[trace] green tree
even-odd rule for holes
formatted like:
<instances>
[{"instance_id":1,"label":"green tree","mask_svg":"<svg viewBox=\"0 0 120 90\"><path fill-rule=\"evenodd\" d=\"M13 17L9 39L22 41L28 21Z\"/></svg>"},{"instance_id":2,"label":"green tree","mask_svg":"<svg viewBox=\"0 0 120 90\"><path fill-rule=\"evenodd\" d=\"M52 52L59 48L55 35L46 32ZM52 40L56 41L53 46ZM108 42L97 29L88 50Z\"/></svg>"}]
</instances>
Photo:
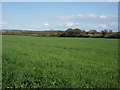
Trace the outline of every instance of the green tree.
<instances>
[{"instance_id":1,"label":"green tree","mask_svg":"<svg viewBox=\"0 0 120 90\"><path fill-rule=\"evenodd\" d=\"M93 34L97 34L97 30L90 30L89 33L95 35Z\"/></svg>"},{"instance_id":2,"label":"green tree","mask_svg":"<svg viewBox=\"0 0 120 90\"><path fill-rule=\"evenodd\" d=\"M106 30L102 30L101 33L104 37L108 34L108 30L104 29Z\"/></svg>"},{"instance_id":3,"label":"green tree","mask_svg":"<svg viewBox=\"0 0 120 90\"><path fill-rule=\"evenodd\" d=\"M86 33L86 31L84 30L82 30L82 33Z\"/></svg>"},{"instance_id":4,"label":"green tree","mask_svg":"<svg viewBox=\"0 0 120 90\"><path fill-rule=\"evenodd\" d=\"M60 36L70 37L74 37L79 36L79 35L81 32L82 31L78 28L75 29L69 28Z\"/></svg>"}]
</instances>

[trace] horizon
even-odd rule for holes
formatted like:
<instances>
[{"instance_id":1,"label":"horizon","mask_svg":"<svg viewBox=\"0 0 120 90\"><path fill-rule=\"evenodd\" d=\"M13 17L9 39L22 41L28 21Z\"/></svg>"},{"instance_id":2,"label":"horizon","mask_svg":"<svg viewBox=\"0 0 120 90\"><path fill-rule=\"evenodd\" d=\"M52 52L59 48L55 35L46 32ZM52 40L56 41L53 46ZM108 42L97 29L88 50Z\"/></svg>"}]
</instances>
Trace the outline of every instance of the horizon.
<instances>
[{"instance_id":1,"label":"horizon","mask_svg":"<svg viewBox=\"0 0 120 90\"><path fill-rule=\"evenodd\" d=\"M2 7L2 20L3 18L2 27L4 29L13 29L32 30L37 30L41 31L46 30L61 30L63 31L67 29L68 28L81 28L79 29L84 30L88 31L92 29L94 29L98 31L100 31L104 29L116 31L118 31L118 21L117 23L118 17L118 6L116 2L36 2L38 3L34 2L3 2Z\"/></svg>"},{"instance_id":2,"label":"horizon","mask_svg":"<svg viewBox=\"0 0 120 90\"><path fill-rule=\"evenodd\" d=\"M56 29L52 30L46 30L48 29L44 30L34 29L0 29L0 31L65 31L69 29L68 27L68 29L64 30L54 30ZM99 31L97 30L95 31L100 32L106 30L109 32L110 30L105 29L103 30L99 30ZM92 30L96 30L95 29L92 29L90 30L86 30L84 31L88 32ZM120 32L118 31L113 31L112 29L112 32ZM69 28L71 29L76 29L76 28ZM81 29L80 30L82 29L78 28L77 29Z\"/></svg>"}]
</instances>

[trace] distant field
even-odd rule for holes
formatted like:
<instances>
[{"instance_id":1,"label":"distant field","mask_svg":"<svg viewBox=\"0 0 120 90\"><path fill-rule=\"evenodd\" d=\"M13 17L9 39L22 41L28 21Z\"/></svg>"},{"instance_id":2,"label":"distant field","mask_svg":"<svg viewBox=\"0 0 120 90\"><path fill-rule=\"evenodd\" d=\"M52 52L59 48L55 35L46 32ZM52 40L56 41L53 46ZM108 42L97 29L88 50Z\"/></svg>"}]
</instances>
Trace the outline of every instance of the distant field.
<instances>
[{"instance_id":1,"label":"distant field","mask_svg":"<svg viewBox=\"0 0 120 90\"><path fill-rule=\"evenodd\" d=\"M106 88L108 87L113 88L117 88L118 86L118 39L87 38L71 38L49 37L42 37L20 36L11 36L13 35L6 36L4 34L3 39L3 62L2 60L3 70L3 88L31 88L29 87L36 88Z\"/></svg>"}]
</instances>

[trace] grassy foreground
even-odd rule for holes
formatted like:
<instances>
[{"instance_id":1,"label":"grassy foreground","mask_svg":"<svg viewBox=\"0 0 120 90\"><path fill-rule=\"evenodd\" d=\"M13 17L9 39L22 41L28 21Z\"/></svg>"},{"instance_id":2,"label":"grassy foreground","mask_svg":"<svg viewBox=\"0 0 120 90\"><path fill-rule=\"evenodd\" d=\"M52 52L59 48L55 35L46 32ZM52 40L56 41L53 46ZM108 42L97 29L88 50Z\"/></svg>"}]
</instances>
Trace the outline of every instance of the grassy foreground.
<instances>
[{"instance_id":1,"label":"grassy foreground","mask_svg":"<svg viewBox=\"0 0 120 90\"><path fill-rule=\"evenodd\" d=\"M3 78L3 88L106 88L108 87L113 88L117 88L118 86L118 40L116 39L107 39L85 38L69 38L47 37L41 37L19 36L10 36L4 35L3 38L2 67L3 69L2 80Z\"/></svg>"}]
</instances>

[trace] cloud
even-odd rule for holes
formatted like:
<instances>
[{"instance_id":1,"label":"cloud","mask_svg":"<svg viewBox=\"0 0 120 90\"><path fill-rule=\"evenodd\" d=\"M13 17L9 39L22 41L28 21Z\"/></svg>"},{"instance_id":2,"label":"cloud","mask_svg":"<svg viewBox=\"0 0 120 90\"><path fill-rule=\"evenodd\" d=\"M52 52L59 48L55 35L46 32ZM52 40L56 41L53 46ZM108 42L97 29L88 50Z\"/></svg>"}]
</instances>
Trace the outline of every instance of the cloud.
<instances>
[{"instance_id":1,"label":"cloud","mask_svg":"<svg viewBox=\"0 0 120 90\"><path fill-rule=\"evenodd\" d=\"M102 19L106 19L108 17L104 15L100 15L99 18Z\"/></svg>"},{"instance_id":2,"label":"cloud","mask_svg":"<svg viewBox=\"0 0 120 90\"><path fill-rule=\"evenodd\" d=\"M89 19L87 18L92 19L105 19L109 18L107 19L113 18L117 18L117 15L105 15L91 14L79 14L77 15L61 15L56 17L59 19L66 20L70 19L68 20L75 19Z\"/></svg>"},{"instance_id":3,"label":"cloud","mask_svg":"<svg viewBox=\"0 0 120 90\"><path fill-rule=\"evenodd\" d=\"M79 26L81 24L77 22L69 22L65 25L68 26Z\"/></svg>"},{"instance_id":4,"label":"cloud","mask_svg":"<svg viewBox=\"0 0 120 90\"><path fill-rule=\"evenodd\" d=\"M84 16L92 18L97 18L99 16L95 14L87 14Z\"/></svg>"},{"instance_id":5,"label":"cloud","mask_svg":"<svg viewBox=\"0 0 120 90\"><path fill-rule=\"evenodd\" d=\"M73 26L75 24L73 23L68 23L65 25L69 26Z\"/></svg>"},{"instance_id":6,"label":"cloud","mask_svg":"<svg viewBox=\"0 0 120 90\"><path fill-rule=\"evenodd\" d=\"M61 15L56 17L59 19L68 19L73 18L78 16L76 15Z\"/></svg>"},{"instance_id":7,"label":"cloud","mask_svg":"<svg viewBox=\"0 0 120 90\"><path fill-rule=\"evenodd\" d=\"M118 26L118 22L109 22L109 25L112 26Z\"/></svg>"},{"instance_id":8,"label":"cloud","mask_svg":"<svg viewBox=\"0 0 120 90\"><path fill-rule=\"evenodd\" d=\"M20 25L9 25L6 27L4 28L16 29L22 29L24 27Z\"/></svg>"},{"instance_id":9,"label":"cloud","mask_svg":"<svg viewBox=\"0 0 120 90\"><path fill-rule=\"evenodd\" d=\"M107 29L109 27L105 24L100 24L99 27L101 27L103 29Z\"/></svg>"},{"instance_id":10,"label":"cloud","mask_svg":"<svg viewBox=\"0 0 120 90\"><path fill-rule=\"evenodd\" d=\"M48 26L50 24L46 23L45 22L44 26Z\"/></svg>"},{"instance_id":11,"label":"cloud","mask_svg":"<svg viewBox=\"0 0 120 90\"><path fill-rule=\"evenodd\" d=\"M54 29L66 30L68 28L78 28L86 30L94 29L99 30L106 29L110 29L115 30L116 27L117 29L117 21L118 17L117 19L118 16L117 15L113 15L99 14L101 15L97 14L76 14L72 15L54 15L53 14L52 19L45 19L46 21L36 23L38 24L30 23L31 24L26 23L22 23L22 24L18 22L16 23L17 22L12 23L12 22L10 23L6 22L6 19L5 21L0 23L0 24L4 24L2 26L4 27L2 28L18 29L37 29L42 30L47 29L51 29L56 30ZM49 18L51 18L50 16Z\"/></svg>"},{"instance_id":12,"label":"cloud","mask_svg":"<svg viewBox=\"0 0 120 90\"><path fill-rule=\"evenodd\" d=\"M69 27L74 27L72 28L77 27L87 29L92 29L90 28L96 29L100 29L98 30L105 29L111 29L112 27L112 29L116 28L116 25L118 25L114 22L117 22L118 16L119 15L113 15L99 14L101 15L97 14L77 14L75 15L59 15L59 17L58 21L66 22L66 26ZM67 23L68 22L70 23Z\"/></svg>"}]
</instances>

